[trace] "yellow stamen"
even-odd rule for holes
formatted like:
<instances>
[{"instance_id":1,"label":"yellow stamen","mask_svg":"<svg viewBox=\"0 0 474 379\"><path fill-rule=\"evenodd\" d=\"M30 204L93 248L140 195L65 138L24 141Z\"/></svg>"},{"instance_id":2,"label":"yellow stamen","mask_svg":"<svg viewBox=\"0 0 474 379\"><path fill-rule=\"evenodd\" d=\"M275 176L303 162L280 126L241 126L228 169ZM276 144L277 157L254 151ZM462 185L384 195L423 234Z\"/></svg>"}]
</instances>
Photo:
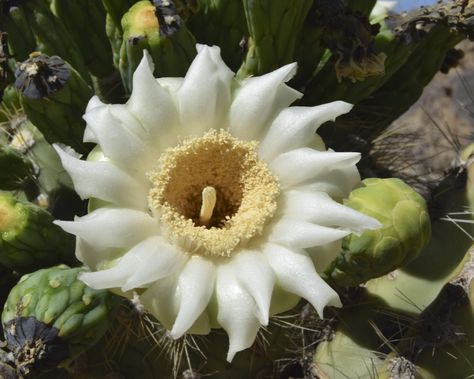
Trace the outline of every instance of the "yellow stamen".
<instances>
[{"instance_id":1,"label":"yellow stamen","mask_svg":"<svg viewBox=\"0 0 474 379\"><path fill-rule=\"evenodd\" d=\"M214 208L216 204L216 192L215 188L211 186L208 186L203 189L202 194L202 203L199 218L199 224L201 225L208 226L213 214Z\"/></svg>"}]
</instances>

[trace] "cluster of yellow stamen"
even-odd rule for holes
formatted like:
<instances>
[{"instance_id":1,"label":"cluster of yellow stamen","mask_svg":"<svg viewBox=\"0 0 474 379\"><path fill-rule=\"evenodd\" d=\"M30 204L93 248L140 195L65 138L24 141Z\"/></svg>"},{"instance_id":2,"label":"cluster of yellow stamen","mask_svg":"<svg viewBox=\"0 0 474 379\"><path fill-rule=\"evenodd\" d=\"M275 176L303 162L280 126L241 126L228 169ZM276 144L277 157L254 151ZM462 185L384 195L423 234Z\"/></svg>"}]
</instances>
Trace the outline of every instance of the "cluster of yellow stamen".
<instances>
[{"instance_id":1,"label":"cluster of yellow stamen","mask_svg":"<svg viewBox=\"0 0 474 379\"><path fill-rule=\"evenodd\" d=\"M257 152L258 142L239 140L225 131L211 130L201 137L186 140L177 146L166 151L161 156L158 169L148 175L153 185L149 194L149 205L154 215L160 219L165 235L191 253L214 256L230 256L238 245L262 233L263 227L276 211L279 188L278 182L265 163L258 159Z\"/></svg>"}]
</instances>

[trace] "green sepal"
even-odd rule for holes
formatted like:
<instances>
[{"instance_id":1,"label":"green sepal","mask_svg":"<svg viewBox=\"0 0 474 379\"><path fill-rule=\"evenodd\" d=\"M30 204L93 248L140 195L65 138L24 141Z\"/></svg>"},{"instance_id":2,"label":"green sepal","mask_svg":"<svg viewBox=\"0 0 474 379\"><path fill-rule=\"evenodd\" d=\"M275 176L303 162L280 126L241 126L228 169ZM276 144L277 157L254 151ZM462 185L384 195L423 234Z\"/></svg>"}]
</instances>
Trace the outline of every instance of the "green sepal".
<instances>
[{"instance_id":1,"label":"green sepal","mask_svg":"<svg viewBox=\"0 0 474 379\"><path fill-rule=\"evenodd\" d=\"M74 238L53 223L54 219L46 210L31 203L19 201L7 193L2 193L0 197L0 263L13 270L20 272L25 272L63 262L74 262Z\"/></svg>"}]
</instances>

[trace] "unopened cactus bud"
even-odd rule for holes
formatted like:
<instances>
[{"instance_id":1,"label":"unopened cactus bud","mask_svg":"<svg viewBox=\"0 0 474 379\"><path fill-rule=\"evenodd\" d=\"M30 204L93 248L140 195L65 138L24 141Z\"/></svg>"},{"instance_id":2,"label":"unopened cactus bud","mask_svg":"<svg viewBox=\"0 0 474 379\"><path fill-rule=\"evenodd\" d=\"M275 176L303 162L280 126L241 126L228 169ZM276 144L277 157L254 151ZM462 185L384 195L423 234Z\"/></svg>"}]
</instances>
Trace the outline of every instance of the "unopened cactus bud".
<instances>
[{"instance_id":1,"label":"unopened cactus bud","mask_svg":"<svg viewBox=\"0 0 474 379\"><path fill-rule=\"evenodd\" d=\"M32 122L41 132L49 143L59 142L70 146L79 152L85 152L89 149L82 142L85 126L85 122L82 118L89 100L93 94L92 90L75 70L59 57L55 56L49 57L43 54L36 53L18 66L15 73L16 80L14 85L21 91L21 100L25 113Z\"/></svg>"},{"instance_id":2,"label":"unopened cactus bud","mask_svg":"<svg viewBox=\"0 0 474 379\"><path fill-rule=\"evenodd\" d=\"M33 179L36 173L33 163L29 158L15 149L5 145L0 145L0 190L16 190L20 189L29 181Z\"/></svg>"},{"instance_id":3,"label":"unopened cactus bud","mask_svg":"<svg viewBox=\"0 0 474 379\"><path fill-rule=\"evenodd\" d=\"M340 286L350 286L357 285L371 279L388 273L406 264L415 258L428 243L431 233L431 224L424 199L401 180L393 178L385 179L371 178L363 181L364 186L352 191L345 205L376 219L383 224L381 228L364 232L360 235L351 234L343 240L343 250L326 271L329 280Z\"/></svg>"},{"instance_id":4,"label":"unopened cactus bud","mask_svg":"<svg viewBox=\"0 0 474 379\"><path fill-rule=\"evenodd\" d=\"M131 91L133 73L136 69L143 56L143 50L148 50L153 60L155 67L154 76L171 76L180 77L184 76L196 53L195 40L182 21L172 1L155 1L153 5L147 0L135 3L122 18L123 38L120 55L120 72L127 91Z\"/></svg>"},{"instance_id":5,"label":"unopened cactus bud","mask_svg":"<svg viewBox=\"0 0 474 379\"><path fill-rule=\"evenodd\" d=\"M70 268L64 265L40 270L22 277L19 282L11 291L5 304L2 316L2 323L8 348L12 351L18 371L22 374L50 369L82 352L100 339L108 329L110 321L114 316L118 301L116 296L107 291L91 289L78 279L78 274L84 269L80 268Z\"/></svg>"},{"instance_id":6,"label":"unopened cactus bud","mask_svg":"<svg viewBox=\"0 0 474 379\"><path fill-rule=\"evenodd\" d=\"M74 260L74 239L53 223L53 217L45 210L33 204L19 201L9 194L0 194L0 263L14 271L25 272L61 262L70 262Z\"/></svg>"}]
</instances>

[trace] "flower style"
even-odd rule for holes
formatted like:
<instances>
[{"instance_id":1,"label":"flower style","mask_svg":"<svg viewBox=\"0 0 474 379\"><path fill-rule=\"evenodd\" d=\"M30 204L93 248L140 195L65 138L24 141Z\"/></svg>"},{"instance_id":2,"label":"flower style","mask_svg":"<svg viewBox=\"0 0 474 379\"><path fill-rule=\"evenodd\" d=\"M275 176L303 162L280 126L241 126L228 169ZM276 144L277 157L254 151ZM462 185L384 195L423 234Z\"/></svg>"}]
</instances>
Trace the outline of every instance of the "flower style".
<instances>
[{"instance_id":1,"label":"flower style","mask_svg":"<svg viewBox=\"0 0 474 379\"><path fill-rule=\"evenodd\" d=\"M349 111L352 105L340 101L314 107L287 107L303 95L284 84L295 74L296 64L290 64L263 76L237 81L233 73L222 61L219 48L198 45L198 54L184 78L153 78L153 63L146 52L133 77L133 92L127 104L102 104L96 96L90 100L84 118L87 123L84 140L98 144L85 162L56 147L65 168L71 176L76 190L81 197L90 199L91 213L72 222L57 221L63 229L77 236L76 257L91 269L80 278L95 289L114 288L126 293L137 292L143 305L177 338L185 333L208 334L211 328L224 328L229 336L228 360L252 344L261 325L267 325L271 315L290 309L303 297L315 307L321 317L326 305L340 306L338 295L317 273L339 252L341 239L350 233L378 227L378 222L338 203L360 180L355 164L360 158L359 153L337 153L326 149L321 139L315 132L319 125Z\"/></svg>"}]
</instances>

